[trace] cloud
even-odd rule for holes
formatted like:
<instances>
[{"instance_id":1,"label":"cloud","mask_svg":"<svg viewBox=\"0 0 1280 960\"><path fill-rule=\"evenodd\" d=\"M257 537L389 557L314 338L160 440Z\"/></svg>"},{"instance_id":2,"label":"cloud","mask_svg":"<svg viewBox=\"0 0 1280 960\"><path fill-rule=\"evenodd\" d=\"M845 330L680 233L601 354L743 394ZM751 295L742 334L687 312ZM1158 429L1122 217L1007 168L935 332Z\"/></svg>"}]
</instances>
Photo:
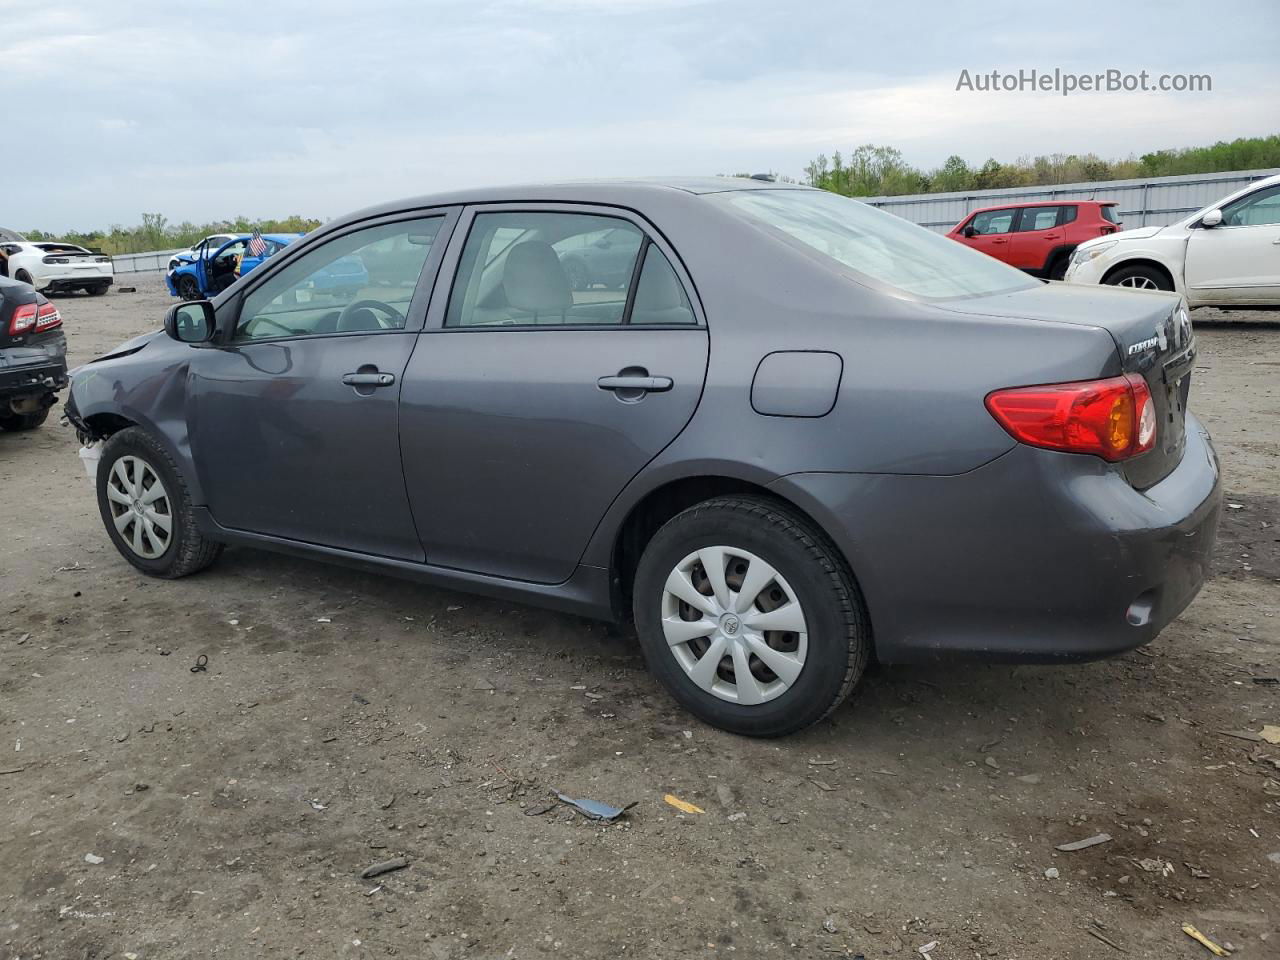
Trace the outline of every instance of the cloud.
<instances>
[{"instance_id":1,"label":"cloud","mask_svg":"<svg viewBox=\"0 0 1280 960\"><path fill-rule=\"evenodd\" d=\"M1091 151L1109 156L1275 131L1274 37L1280 29L1280 11L1271 0L1219 0L1211 32L1200 28L1202 8L1179 0L1152 11L1078 0L1070 22L1049 24L1044 14L1009 0L973 7L932 0L903 9L826 0L790 6L756 0L434 0L425 4L378 0L330 5L287 0L238 9L156 2L52 8L0 2L0 62L6 63L6 105L22 104L41 140L39 154L10 156L3 226L60 229L136 221L143 210L162 211L172 220L299 213L331 215L378 200L469 185L559 178L775 170L798 176L813 156L870 142L899 146L916 164L931 165L956 152L973 162L1038 153ZM1159 96L956 93L960 69L1075 69L1213 73L1214 93Z\"/></svg>"}]
</instances>

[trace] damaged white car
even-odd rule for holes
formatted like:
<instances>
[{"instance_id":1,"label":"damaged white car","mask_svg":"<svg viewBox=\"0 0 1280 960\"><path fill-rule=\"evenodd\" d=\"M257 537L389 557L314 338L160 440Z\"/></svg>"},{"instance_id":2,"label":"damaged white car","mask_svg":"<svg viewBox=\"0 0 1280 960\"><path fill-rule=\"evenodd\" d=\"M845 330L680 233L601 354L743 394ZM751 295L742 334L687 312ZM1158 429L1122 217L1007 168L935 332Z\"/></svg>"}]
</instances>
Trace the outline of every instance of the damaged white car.
<instances>
[{"instance_id":1,"label":"damaged white car","mask_svg":"<svg viewBox=\"0 0 1280 960\"><path fill-rule=\"evenodd\" d=\"M79 289L95 295L105 294L113 282L114 274L111 258L74 244L51 241L31 242L30 241L0 243L7 256L8 273L11 278L29 284L44 293L61 293Z\"/></svg>"}]
</instances>

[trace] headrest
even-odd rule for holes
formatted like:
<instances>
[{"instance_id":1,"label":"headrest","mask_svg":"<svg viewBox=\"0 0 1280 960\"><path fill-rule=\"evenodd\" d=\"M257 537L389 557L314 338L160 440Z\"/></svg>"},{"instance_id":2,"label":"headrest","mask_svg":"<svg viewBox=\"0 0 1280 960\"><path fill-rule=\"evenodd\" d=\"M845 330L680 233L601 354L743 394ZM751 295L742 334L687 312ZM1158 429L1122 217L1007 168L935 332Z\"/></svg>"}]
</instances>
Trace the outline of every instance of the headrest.
<instances>
[{"instance_id":1,"label":"headrest","mask_svg":"<svg viewBox=\"0 0 1280 960\"><path fill-rule=\"evenodd\" d=\"M503 277L503 283L509 305L530 312L561 311L571 306L573 302L570 284L558 257L549 243L537 240L528 240L520 243L511 249L507 257Z\"/></svg>"}]
</instances>

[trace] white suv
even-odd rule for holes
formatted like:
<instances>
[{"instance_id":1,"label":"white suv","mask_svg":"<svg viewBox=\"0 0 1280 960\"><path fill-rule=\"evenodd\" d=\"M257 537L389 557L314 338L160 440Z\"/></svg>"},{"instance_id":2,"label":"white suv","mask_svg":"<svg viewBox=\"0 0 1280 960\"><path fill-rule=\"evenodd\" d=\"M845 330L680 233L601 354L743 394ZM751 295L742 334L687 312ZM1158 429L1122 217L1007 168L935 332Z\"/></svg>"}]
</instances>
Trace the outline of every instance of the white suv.
<instances>
[{"instance_id":1,"label":"white suv","mask_svg":"<svg viewBox=\"0 0 1280 960\"><path fill-rule=\"evenodd\" d=\"M1176 291L1184 295L1191 307L1211 306L1226 307L1280 306L1280 175L1258 181L1176 223L1162 227L1144 227L1086 241L1076 248L1064 278L1065 282L1085 284L1101 283L1139 289Z\"/></svg>"}]
</instances>

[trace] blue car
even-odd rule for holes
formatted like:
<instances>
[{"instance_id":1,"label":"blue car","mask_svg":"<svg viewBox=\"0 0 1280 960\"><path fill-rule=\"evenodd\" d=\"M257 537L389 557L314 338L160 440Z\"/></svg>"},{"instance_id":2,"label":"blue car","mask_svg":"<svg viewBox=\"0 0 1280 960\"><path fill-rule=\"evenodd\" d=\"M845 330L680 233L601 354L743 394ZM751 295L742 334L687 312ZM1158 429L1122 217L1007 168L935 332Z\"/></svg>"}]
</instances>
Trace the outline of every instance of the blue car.
<instances>
[{"instance_id":1,"label":"blue car","mask_svg":"<svg viewBox=\"0 0 1280 960\"><path fill-rule=\"evenodd\" d=\"M171 294L184 300L212 298L304 234L261 234L265 249L257 255L250 252L251 234L238 234L216 246L210 240L202 241L191 255L179 255L179 265L165 276ZM349 256L337 260L310 278L312 290L317 293L352 294L369 284L368 272L359 257Z\"/></svg>"}]
</instances>

